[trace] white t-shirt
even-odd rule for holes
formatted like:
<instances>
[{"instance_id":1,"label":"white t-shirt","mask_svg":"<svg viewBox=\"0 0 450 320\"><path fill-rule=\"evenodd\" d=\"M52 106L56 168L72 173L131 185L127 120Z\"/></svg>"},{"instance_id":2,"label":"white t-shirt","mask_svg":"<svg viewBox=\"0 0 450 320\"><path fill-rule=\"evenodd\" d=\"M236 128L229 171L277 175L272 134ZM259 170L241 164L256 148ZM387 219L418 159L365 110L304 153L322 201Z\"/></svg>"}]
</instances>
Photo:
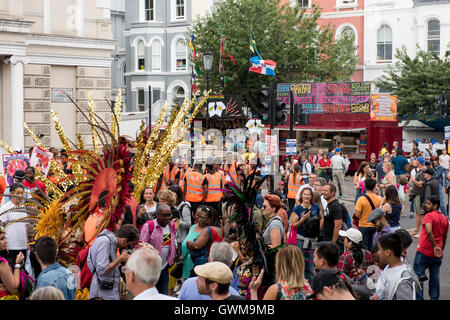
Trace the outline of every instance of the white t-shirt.
<instances>
[{"instance_id":1,"label":"white t-shirt","mask_svg":"<svg viewBox=\"0 0 450 320\"><path fill-rule=\"evenodd\" d=\"M27 249L27 232L26 227L28 223L21 222L17 222L9 225L5 228L8 247L8 249L13 250L22 250ZM4 223L26 217L28 215L23 212L18 212L12 211L7 213L0 216L0 221ZM7 203L0 207L0 214L16 206L10 200Z\"/></svg>"},{"instance_id":2,"label":"white t-shirt","mask_svg":"<svg viewBox=\"0 0 450 320\"><path fill-rule=\"evenodd\" d=\"M401 274L406 269L404 264L398 266L393 268L388 266L381 272L378 280L376 284L376 295L382 300L386 300L389 298L389 294L391 290L391 286L394 285L393 280L399 277L399 273Z\"/></svg>"},{"instance_id":3,"label":"white t-shirt","mask_svg":"<svg viewBox=\"0 0 450 320\"><path fill-rule=\"evenodd\" d=\"M156 201L152 207L147 207L145 204L144 206L149 216L154 216L156 212L157 205Z\"/></svg>"},{"instance_id":4,"label":"white t-shirt","mask_svg":"<svg viewBox=\"0 0 450 320\"><path fill-rule=\"evenodd\" d=\"M449 169L449 165L450 157L448 154L444 155L443 154L439 156L439 164L445 169Z\"/></svg>"},{"instance_id":5,"label":"white t-shirt","mask_svg":"<svg viewBox=\"0 0 450 320\"><path fill-rule=\"evenodd\" d=\"M331 158L332 168L335 170L343 170L345 166L345 159L341 156L338 154L337 154Z\"/></svg>"},{"instance_id":6,"label":"white t-shirt","mask_svg":"<svg viewBox=\"0 0 450 320\"><path fill-rule=\"evenodd\" d=\"M171 239L171 235L169 225L166 225L166 227L162 228L163 234L163 242L160 255L162 260L161 270L162 270L166 267L167 263L167 259L169 252L170 245L172 240L175 241L175 239Z\"/></svg>"}]
</instances>

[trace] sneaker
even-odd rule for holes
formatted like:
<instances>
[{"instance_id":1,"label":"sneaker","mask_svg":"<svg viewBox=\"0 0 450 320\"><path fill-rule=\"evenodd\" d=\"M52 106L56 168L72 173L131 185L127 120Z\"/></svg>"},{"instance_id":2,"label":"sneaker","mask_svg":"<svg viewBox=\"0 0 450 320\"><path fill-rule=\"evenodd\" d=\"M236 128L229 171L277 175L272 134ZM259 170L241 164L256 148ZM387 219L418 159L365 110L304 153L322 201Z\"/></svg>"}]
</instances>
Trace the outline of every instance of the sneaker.
<instances>
[{"instance_id":1,"label":"sneaker","mask_svg":"<svg viewBox=\"0 0 450 320\"><path fill-rule=\"evenodd\" d=\"M409 218L413 218L413 216L415 215L411 214L410 213Z\"/></svg>"}]
</instances>

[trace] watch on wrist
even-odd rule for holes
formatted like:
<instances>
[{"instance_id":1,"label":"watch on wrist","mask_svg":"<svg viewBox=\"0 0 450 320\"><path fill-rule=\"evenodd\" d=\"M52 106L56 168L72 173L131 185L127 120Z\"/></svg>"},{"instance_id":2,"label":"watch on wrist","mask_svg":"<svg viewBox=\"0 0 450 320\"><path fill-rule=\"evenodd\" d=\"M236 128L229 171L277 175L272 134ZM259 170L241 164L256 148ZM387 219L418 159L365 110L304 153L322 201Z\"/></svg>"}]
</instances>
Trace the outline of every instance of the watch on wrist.
<instances>
[{"instance_id":1,"label":"watch on wrist","mask_svg":"<svg viewBox=\"0 0 450 320\"><path fill-rule=\"evenodd\" d=\"M16 268L14 269L20 269L21 268L21 264L17 263L16 263L14 267Z\"/></svg>"}]
</instances>

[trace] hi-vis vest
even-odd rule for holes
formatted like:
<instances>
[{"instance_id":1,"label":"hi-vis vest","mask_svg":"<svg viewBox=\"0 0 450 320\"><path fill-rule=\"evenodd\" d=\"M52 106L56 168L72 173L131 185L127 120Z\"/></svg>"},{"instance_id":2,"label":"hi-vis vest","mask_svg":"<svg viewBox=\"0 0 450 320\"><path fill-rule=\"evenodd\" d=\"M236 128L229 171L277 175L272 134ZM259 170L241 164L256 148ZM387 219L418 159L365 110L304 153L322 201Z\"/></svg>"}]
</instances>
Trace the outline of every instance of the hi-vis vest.
<instances>
[{"instance_id":1,"label":"hi-vis vest","mask_svg":"<svg viewBox=\"0 0 450 320\"><path fill-rule=\"evenodd\" d=\"M203 198L203 186L202 188L203 177L201 173L192 170L188 172L186 179L187 183L186 188L186 200L190 202L201 202Z\"/></svg>"},{"instance_id":2,"label":"hi-vis vest","mask_svg":"<svg viewBox=\"0 0 450 320\"><path fill-rule=\"evenodd\" d=\"M228 165L228 164L224 166L224 170L228 171L231 176L236 184L238 184L238 178L236 170L236 165L233 163L232 165ZM224 176L224 184L228 182L230 182L230 177L225 171Z\"/></svg>"},{"instance_id":3,"label":"hi-vis vest","mask_svg":"<svg viewBox=\"0 0 450 320\"><path fill-rule=\"evenodd\" d=\"M189 168L189 166L186 170L182 169L180 171L180 176L179 183L178 183L182 189L183 191L184 189L184 180L188 173L191 172L192 168Z\"/></svg>"},{"instance_id":4,"label":"hi-vis vest","mask_svg":"<svg viewBox=\"0 0 450 320\"><path fill-rule=\"evenodd\" d=\"M288 189L287 198L290 199L295 199L295 198L302 183L302 174L297 174L295 183L294 181L294 175L292 172L289 176L288 183Z\"/></svg>"},{"instance_id":5,"label":"hi-vis vest","mask_svg":"<svg viewBox=\"0 0 450 320\"><path fill-rule=\"evenodd\" d=\"M171 167L167 166L165 171L164 172L163 176L163 180L168 179L174 181L176 176L180 170L175 164L171 171L169 168Z\"/></svg>"},{"instance_id":6,"label":"hi-vis vest","mask_svg":"<svg viewBox=\"0 0 450 320\"><path fill-rule=\"evenodd\" d=\"M215 172L217 173L211 174L208 173L203 177L208 180L208 184L207 195L205 202L219 202L223 196L222 191L218 190L221 188L221 176L219 172Z\"/></svg>"}]
</instances>

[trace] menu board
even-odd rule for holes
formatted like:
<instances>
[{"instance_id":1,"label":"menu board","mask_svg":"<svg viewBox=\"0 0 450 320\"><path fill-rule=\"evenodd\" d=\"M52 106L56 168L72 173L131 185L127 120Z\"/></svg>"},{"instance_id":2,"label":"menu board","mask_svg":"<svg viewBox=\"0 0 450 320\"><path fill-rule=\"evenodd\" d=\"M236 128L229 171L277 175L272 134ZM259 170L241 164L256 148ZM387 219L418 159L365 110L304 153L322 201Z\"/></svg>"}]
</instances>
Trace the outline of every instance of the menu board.
<instances>
[{"instance_id":1,"label":"menu board","mask_svg":"<svg viewBox=\"0 0 450 320\"><path fill-rule=\"evenodd\" d=\"M370 82L337 82L335 83L305 83L283 84L278 84L277 89L277 100L284 102L289 110L290 100L290 91L292 91L295 104L302 104L303 108L303 113L316 113L320 114L343 113L369 113L370 109Z\"/></svg>"},{"instance_id":2,"label":"menu board","mask_svg":"<svg viewBox=\"0 0 450 320\"><path fill-rule=\"evenodd\" d=\"M398 121L396 116L397 112L397 96L387 95L375 94L370 96L372 101L371 105L370 120L375 121Z\"/></svg>"}]
</instances>

